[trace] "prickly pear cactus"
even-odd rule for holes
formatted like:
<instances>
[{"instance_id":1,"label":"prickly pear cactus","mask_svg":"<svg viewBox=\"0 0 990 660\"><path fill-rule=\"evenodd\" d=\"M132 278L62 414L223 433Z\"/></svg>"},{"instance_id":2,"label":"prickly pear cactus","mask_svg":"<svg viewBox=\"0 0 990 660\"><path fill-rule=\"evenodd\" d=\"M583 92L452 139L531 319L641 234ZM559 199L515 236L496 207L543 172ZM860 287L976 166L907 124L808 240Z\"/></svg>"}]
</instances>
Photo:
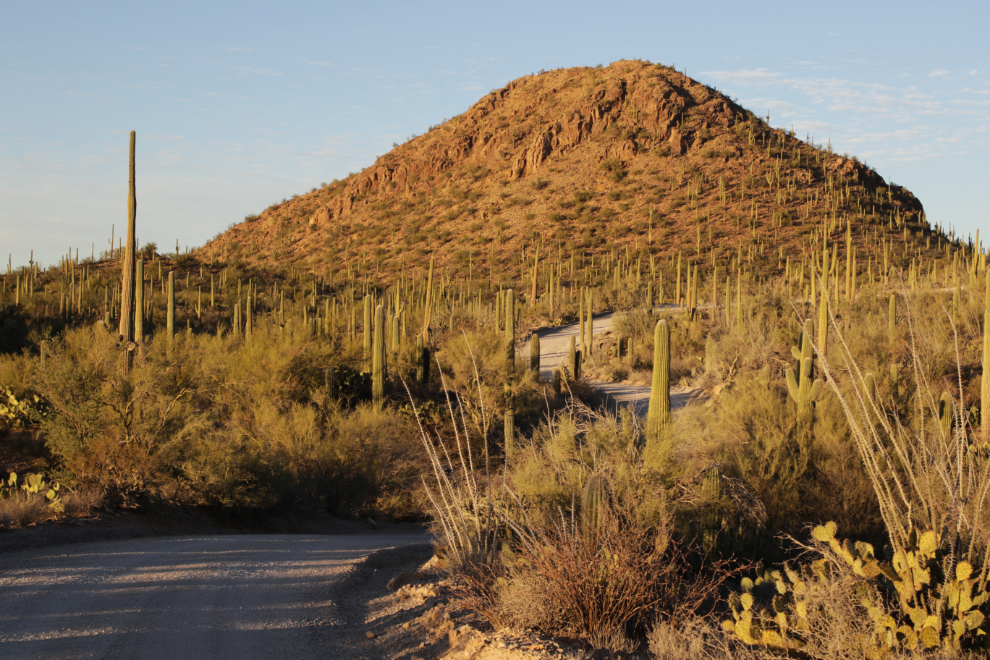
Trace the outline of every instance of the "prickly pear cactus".
<instances>
[{"instance_id":1,"label":"prickly pear cactus","mask_svg":"<svg viewBox=\"0 0 990 660\"><path fill-rule=\"evenodd\" d=\"M37 395L27 395L19 398L9 389L5 389L0 394L0 426L5 426L16 429L24 428L30 426L48 413L48 408L45 402Z\"/></svg>"},{"instance_id":2,"label":"prickly pear cactus","mask_svg":"<svg viewBox=\"0 0 990 660\"><path fill-rule=\"evenodd\" d=\"M809 630L808 607L805 597L810 582L827 588L840 571L849 571L864 585L855 591L863 596L859 605L873 623L873 635L860 641L866 658L878 660L895 654L939 648L947 650L988 649L990 639L986 616L988 596L985 585L968 561L956 561L936 531L911 530L906 547L896 550L889 561L877 559L871 544L837 539L835 522L814 528L812 535L822 557L798 571L785 566L786 579L776 571L754 581L743 580L740 593L729 597L734 619L723 622L723 627L745 643L804 658L801 650L807 641L803 631ZM758 586L773 583L773 614L754 606Z\"/></svg>"}]
</instances>

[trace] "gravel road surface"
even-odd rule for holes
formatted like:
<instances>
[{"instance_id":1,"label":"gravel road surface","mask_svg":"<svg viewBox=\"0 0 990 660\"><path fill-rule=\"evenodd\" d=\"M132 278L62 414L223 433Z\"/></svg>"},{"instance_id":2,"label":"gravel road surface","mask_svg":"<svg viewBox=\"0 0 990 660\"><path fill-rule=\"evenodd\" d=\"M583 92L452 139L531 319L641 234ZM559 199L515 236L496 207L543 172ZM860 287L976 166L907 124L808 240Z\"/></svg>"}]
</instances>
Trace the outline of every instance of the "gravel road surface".
<instances>
[{"instance_id":1,"label":"gravel road surface","mask_svg":"<svg viewBox=\"0 0 990 660\"><path fill-rule=\"evenodd\" d=\"M382 658L373 641L365 638L368 601L383 595L388 578L426 562L430 555L429 538L423 534L388 534L353 536L251 535L156 537L81 544L0 555L0 654L5 660L25 658L177 659L194 658Z\"/></svg>"}]
</instances>

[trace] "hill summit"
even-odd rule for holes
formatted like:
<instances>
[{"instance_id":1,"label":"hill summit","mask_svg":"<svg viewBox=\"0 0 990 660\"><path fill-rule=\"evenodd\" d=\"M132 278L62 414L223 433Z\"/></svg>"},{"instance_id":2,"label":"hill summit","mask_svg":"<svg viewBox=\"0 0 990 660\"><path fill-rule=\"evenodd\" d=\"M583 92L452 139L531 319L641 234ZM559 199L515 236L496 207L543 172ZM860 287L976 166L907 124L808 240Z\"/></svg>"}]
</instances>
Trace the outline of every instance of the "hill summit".
<instances>
[{"instance_id":1,"label":"hill summit","mask_svg":"<svg viewBox=\"0 0 990 660\"><path fill-rule=\"evenodd\" d=\"M619 250L645 250L659 257L677 252L774 253L795 249L804 254L820 238L854 228L856 243L876 248L867 231L927 231L921 204L908 190L890 184L865 164L772 126L719 92L667 66L639 61L619 61L607 67L563 69L522 77L484 96L467 111L396 147L362 172L274 205L215 238L200 250L235 263L269 268L289 265L317 271L370 268L386 278L402 270L406 263L433 253L441 265L466 274L474 268L506 263L525 246L545 245L550 249L592 255Z\"/></svg>"}]
</instances>

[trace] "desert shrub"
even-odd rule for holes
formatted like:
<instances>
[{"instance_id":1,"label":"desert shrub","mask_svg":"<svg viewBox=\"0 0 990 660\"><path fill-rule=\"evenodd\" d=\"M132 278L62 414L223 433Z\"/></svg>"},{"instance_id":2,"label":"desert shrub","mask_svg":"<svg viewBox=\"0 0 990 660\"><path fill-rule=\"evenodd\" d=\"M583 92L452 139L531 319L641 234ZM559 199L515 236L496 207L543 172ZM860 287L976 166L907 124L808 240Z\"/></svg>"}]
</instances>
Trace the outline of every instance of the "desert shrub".
<instances>
[{"instance_id":1,"label":"desert shrub","mask_svg":"<svg viewBox=\"0 0 990 660\"><path fill-rule=\"evenodd\" d=\"M20 528L49 519L53 516L52 510L48 507L48 503L43 496L36 494L32 495L17 495L7 498L0 499L0 528Z\"/></svg>"},{"instance_id":2,"label":"desert shrub","mask_svg":"<svg viewBox=\"0 0 990 660\"><path fill-rule=\"evenodd\" d=\"M44 393L52 412L38 427L66 483L105 494L110 499L154 498L229 507L260 507L285 506L333 508L342 504L358 509L383 507L405 515L416 509L411 499L417 464L423 460L417 449L415 429L410 421L391 408L376 414L362 404L350 409L347 376L357 372L347 361L352 354L311 338L259 324L252 341L192 335L178 338L171 354L160 336L149 342L129 372L116 339L98 327L69 332L53 345L46 367L37 371L33 386Z\"/></svg>"}]
</instances>

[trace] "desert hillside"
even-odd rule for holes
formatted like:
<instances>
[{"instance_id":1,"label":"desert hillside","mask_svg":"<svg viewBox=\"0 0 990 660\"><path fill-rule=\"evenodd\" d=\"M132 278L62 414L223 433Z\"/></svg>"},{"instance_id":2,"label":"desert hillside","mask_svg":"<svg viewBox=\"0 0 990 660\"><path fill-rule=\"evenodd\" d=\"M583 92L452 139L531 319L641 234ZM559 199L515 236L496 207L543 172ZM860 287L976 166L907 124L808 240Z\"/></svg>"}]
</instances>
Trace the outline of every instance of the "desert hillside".
<instances>
[{"instance_id":1,"label":"desert hillside","mask_svg":"<svg viewBox=\"0 0 990 660\"><path fill-rule=\"evenodd\" d=\"M394 148L362 172L272 206L213 239L199 253L262 268L291 266L319 272L372 271L386 279L409 264L421 267L424 254L435 254L442 267L463 275L492 263L501 271L521 262L522 250L539 245L555 256L615 254L619 250L661 257L679 253L712 261L743 255L772 269L783 268L783 257L807 254L826 234L843 241L848 226L864 260L880 258L885 237L903 240L910 234L930 234L920 201L906 189L887 185L882 176L859 161L777 129L716 90L663 65L621 60L605 68L570 68L523 77L483 97L467 111Z\"/></svg>"}]
</instances>

